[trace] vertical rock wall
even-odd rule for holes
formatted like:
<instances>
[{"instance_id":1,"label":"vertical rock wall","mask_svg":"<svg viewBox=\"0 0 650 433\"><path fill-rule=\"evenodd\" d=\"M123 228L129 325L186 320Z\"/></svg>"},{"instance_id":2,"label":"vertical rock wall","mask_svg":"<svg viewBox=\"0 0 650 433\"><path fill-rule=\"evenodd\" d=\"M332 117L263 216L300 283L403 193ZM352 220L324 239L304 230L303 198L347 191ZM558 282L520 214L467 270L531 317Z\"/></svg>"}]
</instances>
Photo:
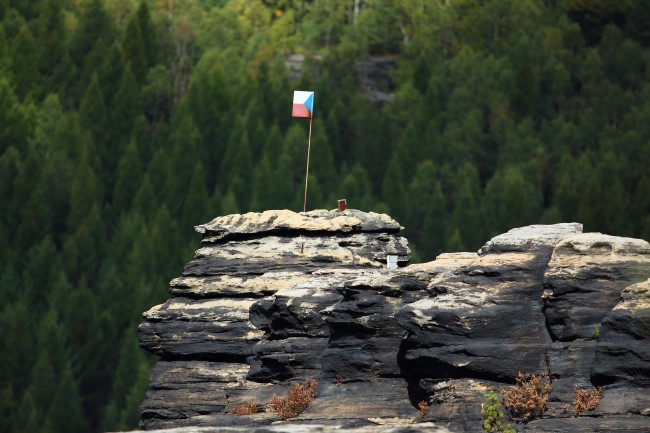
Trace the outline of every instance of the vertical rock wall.
<instances>
[{"instance_id":1,"label":"vertical rock wall","mask_svg":"<svg viewBox=\"0 0 650 433\"><path fill-rule=\"evenodd\" d=\"M486 390L509 386L518 372L549 373L553 387L547 411L541 419L517 426L518 431L534 432L650 431L650 297L650 244L644 241L583 232L579 223L523 227L493 238L476 253L443 254L431 263L405 266L411 256L405 239L398 236L400 225L387 216L350 210L308 212L272 211L222 217L196 228L203 234L202 245L181 276L170 283L170 300L146 312L140 328L141 346L161 357L153 372L149 390L141 409L141 426L146 429L189 425L240 426L268 425L278 417L267 412L246 416L234 416L233 409L247 401L262 406L291 381L318 378L317 398L297 422L351 427L365 425L429 421L455 432L482 432L480 412ZM574 386L605 386L601 404L586 417L575 418L559 409L571 403ZM389 272L385 267L387 254L397 255L401 268ZM419 400L431 405L423 419L415 419Z\"/></svg>"}]
</instances>

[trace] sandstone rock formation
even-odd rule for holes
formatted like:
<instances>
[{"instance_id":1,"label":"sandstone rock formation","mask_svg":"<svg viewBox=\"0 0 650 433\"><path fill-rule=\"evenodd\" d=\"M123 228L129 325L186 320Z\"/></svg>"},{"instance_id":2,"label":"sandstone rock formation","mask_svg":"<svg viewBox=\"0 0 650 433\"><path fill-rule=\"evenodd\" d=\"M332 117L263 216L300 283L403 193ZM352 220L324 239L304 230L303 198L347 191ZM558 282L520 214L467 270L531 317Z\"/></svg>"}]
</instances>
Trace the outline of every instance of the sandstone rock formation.
<instances>
[{"instance_id":1,"label":"sandstone rock formation","mask_svg":"<svg viewBox=\"0 0 650 433\"><path fill-rule=\"evenodd\" d=\"M145 312L139 331L141 346L159 356L141 412L141 425L145 430L187 426L212 426L206 432L262 429L279 419L272 411L239 416L233 410L247 401L263 407L274 394L281 394L288 383L317 377L319 385L310 409L280 430L320 431L323 427L379 432L397 431L482 432L481 411L485 391L512 385L517 372L548 373L553 386L547 410L542 418L516 425L519 432L650 431L650 244L644 241L583 232L579 223L518 228L492 239L476 253L443 254L431 263L406 266L411 256L406 240L398 235L401 226L389 216L350 210L306 212L274 211L221 217L196 228L203 236L202 245L179 277L170 282L170 300ZM604 386L604 396L597 408L576 419L559 408L572 402L574 386ZM398 255L399 269L386 270L386 255ZM420 400L431 405L424 417L416 417Z\"/></svg>"}]
</instances>

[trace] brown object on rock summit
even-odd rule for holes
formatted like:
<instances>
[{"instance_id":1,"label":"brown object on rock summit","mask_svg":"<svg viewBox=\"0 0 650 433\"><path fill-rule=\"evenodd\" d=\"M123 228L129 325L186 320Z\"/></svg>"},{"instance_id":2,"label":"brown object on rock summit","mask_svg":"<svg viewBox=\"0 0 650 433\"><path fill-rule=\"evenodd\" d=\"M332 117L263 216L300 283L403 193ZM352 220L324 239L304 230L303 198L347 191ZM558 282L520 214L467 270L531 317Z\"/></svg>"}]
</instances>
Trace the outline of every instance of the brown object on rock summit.
<instances>
[{"instance_id":1,"label":"brown object on rock summit","mask_svg":"<svg viewBox=\"0 0 650 433\"><path fill-rule=\"evenodd\" d=\"M650 430L650 245L646 241L582 232L582 225L573 223L518 228L493 238L476 253L446 253L429 263L406 266L411 256L406 239L397 235L402 227L389 216L352 210L297 213L285 210L220 217L196 228L203 236L201 247L180 276L170 282L170 300L147 311L139 329L141 346L161 357L154 370L141 413L142 429L193 427L186 431L276 431L317 432L335 428L351 432L482 432L481 407L486 391L510 386L519 372L550 375L552 389L544 415L516 428L521 432L590 432L605 428L613 431L646 432ZM292 382L304 383L306 379L318 379L317 396L298 418L273 427L279 416L269 411L239 416L233 410L247 403L263 409L274 395L282 395ZM557 409L572 401L574 387L604 387L601 403L585 417L575 418ZM385 268L388 254L397 256L401 267L391 272ZM419 401L430 405L423 419L417 418Z\"/></svg>"}]
</instances>

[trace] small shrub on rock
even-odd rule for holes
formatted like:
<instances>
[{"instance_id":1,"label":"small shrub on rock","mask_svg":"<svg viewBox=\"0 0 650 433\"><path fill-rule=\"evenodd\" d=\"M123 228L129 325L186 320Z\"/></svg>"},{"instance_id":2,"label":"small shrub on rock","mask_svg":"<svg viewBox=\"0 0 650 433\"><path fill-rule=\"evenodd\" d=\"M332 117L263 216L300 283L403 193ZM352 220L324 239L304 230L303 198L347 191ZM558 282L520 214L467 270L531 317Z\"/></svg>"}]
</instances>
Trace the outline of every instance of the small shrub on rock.
<instances>
[{"instance_id":1,"label":"small shrub on rock","mask_svg":"<svg viewBox=\"0 0 650 433\"><path fill-rule=\"evenodd\" d=\"M500 432L507 433L515 433L515 431L511 424L504 424L503 421L504 414L501 410L501 404L498 398L496 391L490 390L485 394L486 402L481 407L481 414L483 421L483 429L488 433Z\"/></svg>"},{"instance_id":2,"label":"small shrub on rock","mask_svg":"<svg viewBox=\"0 0 650 433\"><path fill-rule=\"evenodd\" d=\"M504 403L513 416L528 421L540 416L544 413L551 387L547 373L538 376L519 372L516 378L516 384L501 392L504 398Z\"/></svg>"},{"instance_id":3,"label":"small shrub on rock","mask_svg":"<svg viewBox=\"0 0 650 433\"><path fill-rule=\"evenodd\" d=\"M574 397L573 401L574 409L574 416L577 417L579 416L581 412L595 409L598 405L602 397L603 392L602 388L596 388L591 390L580 388L574 385Z\"/></svg>"},{"instance_id":4,"label":"small shrub on rock","mask_svg":"<svg viewBox=\"0 0 650 433\"><path fill-rule=\"evenodd\" d=\"M429 404L425 401L420 401L418 404L418 413L416 417L416 418L423 419L426 414L429 408Z\"/></svg>"},{"instance_id":5,"label":"small shrub on rock","mask_svg":"<svg viewBox=\"0 0 650 433\"><path fill-rule=\"evenodd\" d=\"M297 417L307 409L313 399L316 395L315 389L318 384L318 380L307 379L304 385L296 382L291 383L284 397L274 395L267 407L277 413L280 418L284 420Z\"/></svg>"},{"instance_id":6,"label":"small shrub on rock","mask_svg":"<svg viewBox=\"0 0 650 433\"><path fill-rule=\"evenodd\" d=\"M257 405L253 403L248 402L244 402L241 406L238 406L234 408L234 413L237 415L250 415L256 413L258 409Z\"/></svg>"}]
</instances>

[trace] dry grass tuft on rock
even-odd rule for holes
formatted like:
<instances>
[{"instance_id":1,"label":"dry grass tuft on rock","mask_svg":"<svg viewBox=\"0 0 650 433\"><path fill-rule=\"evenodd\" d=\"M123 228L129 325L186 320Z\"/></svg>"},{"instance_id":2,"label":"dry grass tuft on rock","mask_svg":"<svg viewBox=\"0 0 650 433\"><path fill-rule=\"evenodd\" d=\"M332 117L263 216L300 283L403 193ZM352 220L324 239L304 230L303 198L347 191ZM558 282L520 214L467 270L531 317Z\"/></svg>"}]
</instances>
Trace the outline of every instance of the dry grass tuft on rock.
<instances>
[{"instance_id":1,"label":"dry grass tuft on rock","mask_svg":"<svg viewBox=\"0 0 650 433\"><path fill-rule=\"evenodd\" d=\"M523 373L519 372L516 378L516 384L500 392L504 398L504 404L509 410L513 417L520 418L525 421L529 421L542 415L546 409L546 405L551 388L548 375L545 373L538 376L528 373Z\"/></svg>"},{"instance_id":2,"label":"dry grass tuft on rock","mask_svg":"<svg viewBox=\"0 0 650 433\"><path fill-rule=\"evenodd\" d=\"M423 419L429 409L429 404L425 401L420 401L418 404L418 413L416 417L416 418Z\"/></svg>"},{"instance_id":3,"label":"dry grass tuft on rock","mask_svg":"<svg viewBox=\"0 0 650 433\"><path fill-rule=\"evenodd\" d=\"M580 413L588 410L592 410L596 408L600 402L603 392L603 388L595 388L591 390L577 387L579 386L574 386L574 397L573 401L574 413L574 417L580 416Z\"/></svg>"},{"instance_id":4,"label":"dry grass tuft on rock","mask_svg":"<svg viewBox=\"0 0 650 433\"><path fill-rule=\"evenodd\" d=\"M280 418L284 420L297 417L307 409L316 394L315 390L318 384L318 380L307 379L304 385L296 382L291 383L284 397L274 396L268 404L270 409L278 414Z\"/></svg>"},{"instance_id":5,"label":"dry grass tuft on rock","mask_svg":"<svg viewBox=\"0 0 650 433\"><path fill-rule=\"evenodd\" d=\"M244 402L241 406L238 406L234 408L234 413L237 415L250 415L258 412L258 408L257 404L252 403L248 402Z\"/></svg>"}]
</instances>

